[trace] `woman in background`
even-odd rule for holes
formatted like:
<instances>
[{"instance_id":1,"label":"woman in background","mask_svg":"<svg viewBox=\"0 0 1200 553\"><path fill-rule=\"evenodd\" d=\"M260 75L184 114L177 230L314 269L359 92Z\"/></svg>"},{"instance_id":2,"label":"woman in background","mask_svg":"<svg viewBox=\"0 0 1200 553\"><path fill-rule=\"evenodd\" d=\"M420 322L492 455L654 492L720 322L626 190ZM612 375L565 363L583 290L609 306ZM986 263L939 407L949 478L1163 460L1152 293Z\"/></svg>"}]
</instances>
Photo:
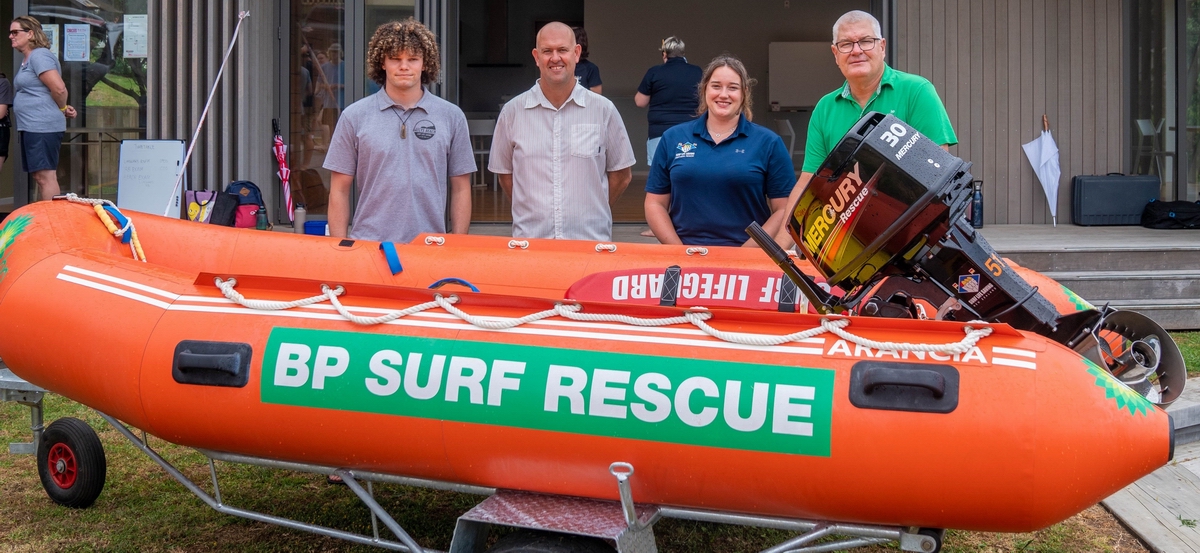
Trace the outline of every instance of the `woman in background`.
<instances>
[{"instance_id":1,"label":"woman in background","mask_svg":"<svg viewBox=\"0 0 1200 553\"><path fill-rule=\"evenodd\" d=\"M576 37L576 41L581 47L580 58L575 67L575 75L579 83L584 87L598 94L602 94L602 83L598 66L589 60L588 36L586 30L581 27L572 27Z\"/></svg>"},{"instance_id":2,"label":"woman in background","mask_svg":"<svg viewBox=\"0 0 1200 553\"><path fill-rule=\"evenodd\" d=\"M14 109L22 152L22 165L25 172L31 173L37 185L41 200L50 200L61 193L57 178L57 168L61 145L66 126L65 120L77 116L76 109L67 104L68 92L61 76L61 68L57 56L49 50L50 43L37 19L30 16L19 16L11 22L9 35L11 46L24 57L12 81L15 88Z\"/></svg>"}]
</instances>

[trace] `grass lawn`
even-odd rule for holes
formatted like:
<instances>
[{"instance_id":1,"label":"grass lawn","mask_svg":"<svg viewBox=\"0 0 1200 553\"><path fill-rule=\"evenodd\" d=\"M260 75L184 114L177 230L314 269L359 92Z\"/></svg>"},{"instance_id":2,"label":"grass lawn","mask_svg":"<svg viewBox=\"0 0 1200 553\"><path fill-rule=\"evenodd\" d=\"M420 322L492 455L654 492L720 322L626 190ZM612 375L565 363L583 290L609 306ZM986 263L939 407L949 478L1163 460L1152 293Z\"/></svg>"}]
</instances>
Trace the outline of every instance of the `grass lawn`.
<instances>
[{"instance_id":1,"label":"grass lawn","mask_svg":"<svg viewBox=\"0 0 1200 553\"><path fill-rule=\"evenodd\" d=\"M51 394L45 400L45 422L68 416L83 419L99 432L107 458L106 487L93 507L76 511L52 504L40 486L34 456L0 453L0 551L24 552L45 551L241 551L262 552L305 551L375 551L336 540L216 513L191 494L88 408ZM366 534L371 533L369 513L346 487L325 484L324 476L217 462L225 504ZM1095 505L1064 522L1031 534L996 534L948 531L943 552L1003 552L1122 553L1147 551L1110 513ZM476 496L379 483L375 488L377 499L423 547L447 550L456 518L483 498ZM792 536L789 532L680 521L667 519L654 526L660 552L759 552ZM205 458L196 452L150 437L151 446L203 488L212 491ZM28 408L14 403L0 403L0 444L30 440ZM1176 333L1175 337L1190 367L1200 366L1200 333ZM872 552L899 551L896 545L855 550Z\"/></svg>"},{"instance_id":2,"label":"grass lawn","mask_svg":"<svg viewBox=\"0 0 1200 553\"><path fill-rule=\"evenodd\" d=\"M96 84L86 99L86 106L125 107L138 107L137 100L111 87L103 81ZM136 86L132 78L108 74L107 79L112 81L130 90L135 90Z\"/></svg>"}]
</instances>

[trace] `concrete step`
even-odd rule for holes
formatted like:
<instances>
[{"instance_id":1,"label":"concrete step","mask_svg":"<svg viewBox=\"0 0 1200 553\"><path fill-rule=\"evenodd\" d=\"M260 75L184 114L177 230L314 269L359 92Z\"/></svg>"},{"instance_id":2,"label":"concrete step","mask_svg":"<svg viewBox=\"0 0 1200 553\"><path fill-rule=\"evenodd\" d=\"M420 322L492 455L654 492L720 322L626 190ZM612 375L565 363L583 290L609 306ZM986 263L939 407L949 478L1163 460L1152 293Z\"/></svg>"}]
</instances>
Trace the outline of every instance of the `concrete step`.
<instances>
[{"instance_id":1,"label":"concrete step","mask_svg":"<svg viewBox=\"0 0 1200 553\"><path fill-rule=\"evenodd\" d=\"M1200 299L1143 300L1123 299L1087 299L1097 306L1107 304L1116 309L1134 311L1145 315L1166 329L1175 331L1200 329Z\"/></svg>"},{"instance_id":2,"label":"concrete step","mask_svg":"<svg viewBox=\"0 0 1200 553\"><path fill-rule=\"evenodd\" d=\"M1041 272L1106 271L1176 271L1200 267L1200 247L1179 247L1157 248L1151 246L1147 248L1081 248L1068 251L1062 250L1049 251L1024 249L1017 247L996 250L1003 256L1022 266Z\"/></svg>"},{"instance_id":3,"label":"concrete step","mask_svg":"<svg viewBox=\"0 0 1200 553\"><path fill-rule=\"evenodd\" d=\"M1200 441L1200 377L1188 378L1183 394L1167 408L1167 412L1171 414L1175 430L1176 444L1177 448L1185 444Z\"/></svg>"},{"instance_id":4,"label":"concrete step","mask_svg":"<svg viewBox=\"0 0 1200 553\"><path fill-rule=\"evenodd\" d=\"M1045 274L1089 301L1105 298L1125 298L1141 300L1189 300L1200 298L1200 270L1194 269L1185 270L1141 271L1050 271Z\"/></svg>"}]
</instances>

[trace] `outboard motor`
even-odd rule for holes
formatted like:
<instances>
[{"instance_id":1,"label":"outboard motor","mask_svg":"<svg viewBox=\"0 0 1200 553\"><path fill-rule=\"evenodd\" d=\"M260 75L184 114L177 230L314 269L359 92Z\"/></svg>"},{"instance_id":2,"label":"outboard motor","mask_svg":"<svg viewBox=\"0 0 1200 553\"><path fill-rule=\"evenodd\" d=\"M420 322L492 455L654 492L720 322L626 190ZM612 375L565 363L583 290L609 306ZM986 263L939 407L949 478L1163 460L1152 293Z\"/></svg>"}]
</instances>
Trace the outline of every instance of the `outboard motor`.
<instances>
[{"instance_id":1,"label":"outboard motor","mask_svg":"<svg viewBox=\"0 0 1200 553\"><path fill-rule=\"evenodd\" d=\"M1183 360L1168 333L1143 315L1104 308L1063 314L1005 262L964 217L972 193L970 164L952 155L895 116L872 112L863 117L830 153L810 181L789 216L788 229L800 252L829 283L845 292L840 298L823 291L812 279L795 268L789 256L754 223L748 231L822 314L849 312L857 315L999 322L1046 336L1074 349L1110 371L1157 404L1168 404L1181 394L1186 377ZM935 317L924 314L924 303L937 308Z\"/></svg>"}]
</instances>

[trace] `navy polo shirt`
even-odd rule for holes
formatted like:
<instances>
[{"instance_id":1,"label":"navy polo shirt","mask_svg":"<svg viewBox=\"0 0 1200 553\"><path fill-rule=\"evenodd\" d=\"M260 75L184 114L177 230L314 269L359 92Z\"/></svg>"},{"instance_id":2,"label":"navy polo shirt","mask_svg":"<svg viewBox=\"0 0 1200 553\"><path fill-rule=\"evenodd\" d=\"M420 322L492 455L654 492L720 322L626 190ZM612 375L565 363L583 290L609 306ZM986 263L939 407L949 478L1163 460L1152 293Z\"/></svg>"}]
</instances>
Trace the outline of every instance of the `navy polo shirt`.
<instances>
[{"instance_id":1,"label":"navy polo shirt","mask_svg":"<svg viewBox=\"0 0 1200 553\"><path fill-rule=\"evenodd\" d=\"M588 89L597 86L602 85L602 81L600 76L600 72L597 65L588 60L581 60L576 64L575 71L575 75L579 84Z\"/></svg>"},{"instance_id":2,"label":"navy polo shirt","mask_svg":"<svg viewBox=\"0 0 1200 553\"><path fill-rule=\"evenodd\" d=\"M688 64L683 57L668 58L665 63L649 68L636 91L651 97L648 106L649 139L660 137L670 127L695 119L699 105L698 86L704 71L696 65Z\"/></svg>"},{"instance_id":3,"label":"navy polo shirt","mask_svg":"<svg viewBox=\"0 0 1200 553\"><path fill-rule=\"evenodd\" d=\"M670 194L669 214L683 244L740 246L749 238L744 229L753 221L763 224L771 214L768 198L784 198L789 195L796 181L793 163L781 138L773 132L742 117L735 135L716 145L706 129L707 114L697 120L672 127L663 134L652 163L646 187L647 193Z\"/></svg>"}]
</instances>

